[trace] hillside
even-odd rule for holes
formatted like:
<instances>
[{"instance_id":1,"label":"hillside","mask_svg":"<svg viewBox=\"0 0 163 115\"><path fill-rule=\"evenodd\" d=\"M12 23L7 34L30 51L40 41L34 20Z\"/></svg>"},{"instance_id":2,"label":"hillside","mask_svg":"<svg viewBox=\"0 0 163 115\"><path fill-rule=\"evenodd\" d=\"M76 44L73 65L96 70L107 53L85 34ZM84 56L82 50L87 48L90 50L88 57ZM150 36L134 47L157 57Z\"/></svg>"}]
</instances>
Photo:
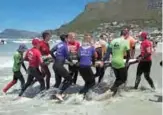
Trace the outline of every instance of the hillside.
<instances>
[{"instance_id":1,"label":"hillside","mask_svg":"<svg viewBox=\"0 0 163 115\"><path fill-rule=\"evenodd\" d=\"M155 22L156 23L160 25L161 21L161 9L162 1L160 0L110 0L106 2L95 2L87 4L84 11L76 17L76 18L66 25L61 26L60 28L54 31L53 32L53 33L57 33L71 31L75 31L80 32L89 31L95 28L101 23L115 21L133 21L133 20L138 22L139 23L143 23L143 21L150 20L154 20Z\"/></svg>"},{"instance_id":2,"label":"hillside","mask_svg":"<svg viewBox=\"0 0 163 115\"><path fill-rule=\"evenodd\" d=\"M39 35L39 33L22 30L10 29L5 29L4 31L0 33L0 38L28 38L35 37Z\"/></svg>"}]
</instances>

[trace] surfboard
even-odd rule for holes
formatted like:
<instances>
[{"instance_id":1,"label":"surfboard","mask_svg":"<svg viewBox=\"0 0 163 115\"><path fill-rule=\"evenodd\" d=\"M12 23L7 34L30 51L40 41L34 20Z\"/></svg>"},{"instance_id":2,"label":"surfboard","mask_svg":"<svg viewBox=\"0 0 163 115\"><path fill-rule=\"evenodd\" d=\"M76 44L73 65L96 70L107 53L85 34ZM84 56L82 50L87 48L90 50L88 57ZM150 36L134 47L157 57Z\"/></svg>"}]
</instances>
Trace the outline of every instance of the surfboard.
<instances>
[{"instance_id":1,"label":"surfboard","mask_svg":"<svg viewBox=\"0 0 163 115\"><path fill-rule=\"evenodd\" d=\"M130 59L129 62L129 64L133 64L137 63L137 59ZM104 64L108 64L108 67L110 63L111 65L111 61L105 61ZM101 64L102 61L95 61L96 65ZM77 60L73 60L73 62L74 64L78 62ZM70 64L70 62L68 61L66 61L65 64ZM124 59L124 62L126 62L126 59Z\"/></svg>"},{"instance_id":2,"label":"surfboard","mask_svg":"<svg viewBox=\"0 0 163 115\"><path fill-rule=\"evenodd\" d=\"M130 59L129 62L130 63L136 62L138 60L136 59ZM111 63L111 61L105 61L105 63ZM126 62L126 59L124 59L124 62Z\"/></svg>"}]
</instances>

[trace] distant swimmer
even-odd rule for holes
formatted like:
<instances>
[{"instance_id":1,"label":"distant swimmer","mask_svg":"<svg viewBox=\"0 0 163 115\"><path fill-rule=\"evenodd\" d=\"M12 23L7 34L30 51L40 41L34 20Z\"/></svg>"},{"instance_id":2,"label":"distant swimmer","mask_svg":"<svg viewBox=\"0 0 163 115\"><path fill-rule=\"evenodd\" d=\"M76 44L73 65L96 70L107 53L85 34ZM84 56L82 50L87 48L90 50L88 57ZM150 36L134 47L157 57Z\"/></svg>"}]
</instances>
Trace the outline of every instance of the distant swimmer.
<instances>
[{"instance_id":1,"label":"distant swimmer","mask_svg":"<svg viewBox=\"0 0 163 115\"><path fill-rule=\"evenodd\" d=\"M33 81L34 77L40 84L40 89L41 91L45 89L45 85L44 80L42 74L39 69L40 66L42 66L43 62L41 54L40 50L39 52L40 46L40 40L38 39L33 39L32 42L33 48L29 49L26 54L25 57L24 61L25 60L29 62L28 72L28 76L27 81L23 87L20 93L19 92L19 96L22 96L25 90L30 86Z\"/></svg>"},{"instance_id":2,"label":"distant swimmer","mask_svg":"<svg viewBox=\"0 0 163 115\"><path fill-rule=\"evenodd\" d=\"M54 46L51 50L51 54L55 61L54 60L53 68L55 75L55 82L56 82L54 86L55 87L56 87L57 89L58 87L60 91L55 95L59 100L63 101L64 94L63 96L63 94L66 89L72 84L72 77L64 66L66 60L68 60L71 64L72 62L72 61L69 56L68 46L67 43L68 39L68 35L61 35L60 37L61 41L60 43ZM62 86L59 88L60 85L61 85L61 81L62 83ZM64 81L62 82L62 77L63 79L64 77Z\"/></svg>"},{"instance_id":3,"label":"distant swimmer","mask_svg":"<svg viewBox=\"0 0 163 115\"><path fill-rule=\"evenodd\" d=\"M76 39L76 34L72 32L71 32L69 33L68 34L68 45L69 55L72 61L75 60L77 60L77 55L80 45L80 44ZM69 65L68 68L69 66L70 75L71 75L73 79L73 83L76 84L77 80L78 72L78 68L76 64L71 65L73 66Z\"/></svg>"},{"instance_id":4,"label":"distant swimmer","mask_svg":"<svg viewBox=\"0 0 163 115\"><path fill-rule=\"evenodd\" d=\"M50 55L50 47L48 42L49 42L51 36L49 32L43 32L42 35L43 40L40 42L40 51L43 57L46 58ZM50 87L50 79L51 75L50 71L48 67L49 63L43 63L42 66L42 71L41 71L44 77L46 77L46 89L49 89Z\"/></svg>"},{"instance_id":5,"label":"distant swimmer","mask_svg":"<svg viewBox=\"0 0 163 115\"><path fill-rule=\"evenodd\" d=\"M141 32L139 36L141 41L142 41L141 44L141 48L140 46L141 53L137 58L139 61L139 65L138 63L136 78L135 85L135 89L137 89L141 80L141 76L144 72L144 76L145 78L148 82L150 86L154 89L155 89L155 87L153 81L150 76L150 74L152 63L152 45L150 41L149 41L147 37L148 37L148 33L146 32Z\"/></svg>"},{"instance_id":6,"label":"distant swimmer","mask_svg":"<svg viewBox=\"0 0 163 115\"><path fill-rule=\"evenodd\" d=\"M117 91L119 86L123 84L125 84L125 83L127 79L127 68L129 64L128 64L130 57L130 52L129 52L130 50L128 41L125 40L124 37L120 37L120 38L115 39L111 41L109 53L106 55L110 56L109 54L111 53L112 54L111 65L113 69L116 79L113 86L111 88L112 96L114 96L115 95ZM124 62L124 53L126 53L126 62Z\"/></svg>"},{"instance_id":7,"label":"distant swimmer","mask_svg":"<svg viewBox=\"0 0 163 115\"><path fill-rule=\"evenodd\" d=\"M23 54L27 49L26 45L22 44L18 46L20 47L18 48L16 53L15 53L13 57L14 61L13 68L12 67L13 75L13 80L6 85L3 89L3 92L6 93L11 87L17 83L17 81L18 79L21 83L21 87L22 89L25 82L24 78L21 72L21 64L22 66L27 73L27 70L24 64L23 59Z\"/></svg>"},{"instance_id":8,"label":"distant swimmer","mask_svg":"<svg viewBox=\"0 0 163 115\"><path fill-rule=\"evenodd\" d=\"M95 49L90 43L90 39L89 39L86 37L85 37L81 47L80 48L78 54L79 66L79 70L80 74L82 77L85 83L84 87L80 90L80 94L86 94L89 90L91 88L95 85L95 80L93 72L91 68L91 65L95 65L95 60L96 56Z\"/></svg>"}]
</instances>

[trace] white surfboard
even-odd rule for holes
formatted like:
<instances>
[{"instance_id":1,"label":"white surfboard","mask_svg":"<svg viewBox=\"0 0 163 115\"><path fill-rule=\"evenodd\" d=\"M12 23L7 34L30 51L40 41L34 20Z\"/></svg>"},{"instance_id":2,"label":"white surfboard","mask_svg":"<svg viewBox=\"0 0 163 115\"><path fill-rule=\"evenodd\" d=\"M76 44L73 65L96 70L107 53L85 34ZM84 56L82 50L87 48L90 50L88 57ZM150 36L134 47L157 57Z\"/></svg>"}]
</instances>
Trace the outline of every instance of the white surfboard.
<instances>
[{"instance_id":1,"label":"white surfboard","mask_svg":"<svg viewBox=\"0 0 163 115\"><path fill-rule=\"evenodd\" d=\"M137 59L130 59L129 62L130 63L137 61ZM105 63L111 63L111 61L105 61ZM124 59L124 62L126 62L126 59Z\"/></svg>"},{"instance_id":2,"label":"white surfboard","mask_svg":"<svg viewBox=\"0 0 163 115\"><path fill-rule=\"evenodd\" d=\"M129 62L130 63L136 62L138 60L136 59L130 59ZM97 61L94 63L98 64L101 64L102 61ZM103 63L108 64L112 63L110 62L112 61L106 61ZM66 61L65 64L69 64L71 62ZM77 61L78 60L73 60L73 63L76 63ZM127 59L124 59L124 63L126 60Z\"/></svg>"}]
</instances>

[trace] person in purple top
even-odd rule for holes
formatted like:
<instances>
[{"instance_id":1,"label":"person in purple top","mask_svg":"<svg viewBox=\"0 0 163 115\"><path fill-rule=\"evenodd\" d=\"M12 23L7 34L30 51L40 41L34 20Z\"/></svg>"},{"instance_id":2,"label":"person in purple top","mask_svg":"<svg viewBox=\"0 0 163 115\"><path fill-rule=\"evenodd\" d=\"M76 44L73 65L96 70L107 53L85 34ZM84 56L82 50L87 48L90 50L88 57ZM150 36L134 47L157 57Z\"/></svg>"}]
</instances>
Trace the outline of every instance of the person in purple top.
<instances>
[{"instance_id":1,"label":"person in purple top","mask_svg":"<svg viewBox=\"0 0 163 115\"><path fill-rule=\"evenodd\" d=\"M85 83L84 88L83 86L83 90L82 88L79 93L82 94L84 94L85 95L91 87L92 88L95 84L95 80L93 72L91 68L92 63L94 66L95 62L95 48L89 43L89 39L86 38L85 37L81 47L79 49L78 53L79 69L80 74L82 77Z\"/></svg>"},{"instance_id":2,"label":"person in purple top","mask_svg":"<svg viewBox=\"0 0 163 115\"><path fill-rule=\"evenodd\" d=\"M58 88L60 86L62 79L63 76L64 80L62 84L62 87L61 87L59 92L56 95L56 96L59 100L63 101L63 97L64 97L63 93L72 83L72 79L67 70L64 66L65 61L66 59L71 62L71 61L68 54L69 52L68 53L67 40L67 35L62 35L60 36L61 42L55 46L51 49L51 56L53 57L54 61L55 61L53 65L53 69L55 74L55 79L56 83L55 83L54 87Z\"/></svg>"}]
</instances>

